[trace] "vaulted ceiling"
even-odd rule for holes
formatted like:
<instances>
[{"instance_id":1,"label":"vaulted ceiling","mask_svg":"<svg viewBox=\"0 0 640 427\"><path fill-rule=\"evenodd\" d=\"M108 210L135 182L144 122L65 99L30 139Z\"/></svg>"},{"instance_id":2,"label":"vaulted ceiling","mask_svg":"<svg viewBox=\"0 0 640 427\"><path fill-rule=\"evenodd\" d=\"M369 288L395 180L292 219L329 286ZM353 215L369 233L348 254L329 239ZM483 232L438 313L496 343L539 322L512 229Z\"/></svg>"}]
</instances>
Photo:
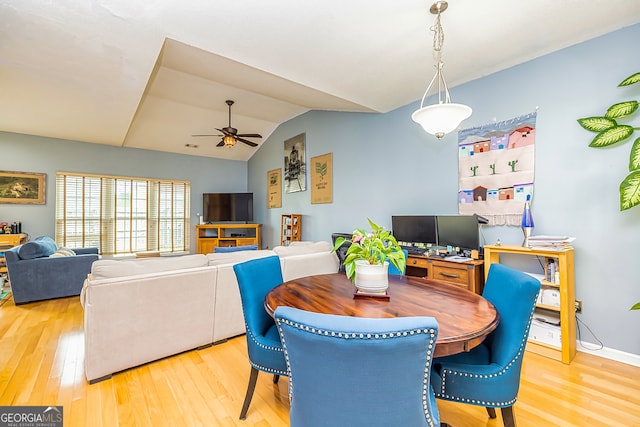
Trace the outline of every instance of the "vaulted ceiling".
<instances>
[{"instance_id":1,"label":"vaulted ceiling","mask_svg":"<svg viewBox=\"0 0 640 427\"><path fill-rule=\"evenodd\" d=\"M216 146L220 137L195 137L191 134L215 134L228 123L227 99L235 100L231 120L240 133L260 133L264 141L279 124L312 109L385 113L420 99L433 72L430 0L325 0L319 3L294 0L163 0L153 1L131 0L0 0L0 130L103 144L247 161L257 149L240 143L230 149ZM443 57L448 86L458 85L600 35L640 22L640 1L630 0L451 0L441 19L445 34Z\"/></svg>"}]
</instances>

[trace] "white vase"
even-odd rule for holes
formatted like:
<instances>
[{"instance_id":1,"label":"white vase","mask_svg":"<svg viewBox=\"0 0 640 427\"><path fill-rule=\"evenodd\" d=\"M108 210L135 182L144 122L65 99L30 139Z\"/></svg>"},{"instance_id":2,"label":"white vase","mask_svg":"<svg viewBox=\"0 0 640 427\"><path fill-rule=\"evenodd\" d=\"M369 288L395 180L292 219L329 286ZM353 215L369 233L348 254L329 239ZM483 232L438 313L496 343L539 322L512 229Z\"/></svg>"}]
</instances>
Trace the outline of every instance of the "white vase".
<instances>
[{"instance_id":1,"label":"white vase","mask_svg":"<svg viewBox=\"0 0 640 427\"><path fill-rule=\"evenodd\" d=\"M371 264L365 260L356 260L355 263L355 285L358 290L369 293L384 293L388 287L388 262L381 264Z\"/></svg>"}]
</instances>

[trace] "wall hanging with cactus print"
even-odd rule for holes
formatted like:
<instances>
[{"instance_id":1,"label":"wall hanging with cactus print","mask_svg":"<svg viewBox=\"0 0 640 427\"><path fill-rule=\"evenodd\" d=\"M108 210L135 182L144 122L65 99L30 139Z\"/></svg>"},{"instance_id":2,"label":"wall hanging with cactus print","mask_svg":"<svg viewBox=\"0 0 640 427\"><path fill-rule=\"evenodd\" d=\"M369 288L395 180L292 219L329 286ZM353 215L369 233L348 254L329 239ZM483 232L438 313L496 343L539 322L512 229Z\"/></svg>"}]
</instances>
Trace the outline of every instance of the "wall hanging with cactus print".
<instances>
[{"instance_id":1,"label":"wall hanging with cactus print","mask_svg":"<svg viewBox=\"0 0 640 427\"><path fill-rule=\"evenodd\" d=\"M603 116L596 116L578 119L578 123L586 130L597 133L589 145L591 147L600 148L610 146L626 140L632 136L636 130L640 130L640 127L635 127L618 122L632 115L638 110L638 100L632 100L613 104ZM628 174L619 185L620 202L620 210L626 210L640 204L640 138L636 138L631 148ZM640 82L640 73L635 73L622 81L617 87L625 87Z\"/></svg>"},{"instance_id":2,"label":"wall hanging with cactus print","mask_svg":"<svg viewBox=\"0 0 640 427\"><path fill-rule=\"evenodd\" d=\"M520 226L525 200L533 198L535 133L537 111L529 114L505 121L496 122L477 127L460 130L458 134L459 169L459 185L458 194L459 214L464 215L478 214L489 219L489 225L505 225Z\"/></svg>"}]
</instances>

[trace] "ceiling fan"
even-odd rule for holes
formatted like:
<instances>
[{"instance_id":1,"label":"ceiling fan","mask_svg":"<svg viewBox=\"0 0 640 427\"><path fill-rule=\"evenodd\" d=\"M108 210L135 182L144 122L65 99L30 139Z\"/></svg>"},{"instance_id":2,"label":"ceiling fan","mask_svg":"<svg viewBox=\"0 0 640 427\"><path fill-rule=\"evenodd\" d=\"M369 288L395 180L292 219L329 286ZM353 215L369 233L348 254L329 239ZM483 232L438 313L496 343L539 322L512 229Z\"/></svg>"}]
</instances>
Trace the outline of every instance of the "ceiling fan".
<instances>
[{"instance_id":1,"label":"ceiling fan","mask_svg":"<svg viewBox=\"0 0 640 427\"><path fill-rule=\"evenodd\" d=\"M215 129L223 133L222 135L204 134L194 134L193 137L214 136L218 136L222 137L221 141L215 146L220 147L226 146L228 148L232 148L236 143L238 141L242 142L252 147L256 147L258 144L243 138L262 138L262 136L258 134L238 134L236 128L231 127L231 107L235 102L232 100L226 100L229 110L229 123L227 127L223 127L222 129L217 128Z\"/></svg>"}]
</instances>

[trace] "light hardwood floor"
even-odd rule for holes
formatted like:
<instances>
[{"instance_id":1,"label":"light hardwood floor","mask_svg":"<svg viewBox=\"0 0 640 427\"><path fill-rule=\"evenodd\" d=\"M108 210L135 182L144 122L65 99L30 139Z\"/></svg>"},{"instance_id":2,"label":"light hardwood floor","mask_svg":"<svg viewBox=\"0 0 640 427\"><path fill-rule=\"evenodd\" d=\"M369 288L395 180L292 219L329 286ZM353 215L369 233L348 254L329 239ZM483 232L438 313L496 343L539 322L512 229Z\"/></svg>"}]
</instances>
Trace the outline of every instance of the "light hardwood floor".
<instances>
[{"instance_id":1,"label":"light hardwood floor","mask_svg":"<svg viewBox=\"0 0 640 427\"><path fill-rule=\"evenodd\" d=\"M238 417L246 388L249 372L244 335L207 349L191 351L119 373L108 380L90 386L84 378L83 353L82 309L77 297L28 304L16 307L10 298L0 302L0 405L63 405L65 427L106 426L240 426L249 427L288 426L287 378L274 385L270 375L261 374L246 421L239 421ZM520 394L515 410L519 427L560 426L640 426L640 368L580 353L570 366L527 352L524 362ZM441 419L455 427L484 426L502 426L501 419L490 420L483 408L439 401Z\"/></svg>"}]
</instances>

